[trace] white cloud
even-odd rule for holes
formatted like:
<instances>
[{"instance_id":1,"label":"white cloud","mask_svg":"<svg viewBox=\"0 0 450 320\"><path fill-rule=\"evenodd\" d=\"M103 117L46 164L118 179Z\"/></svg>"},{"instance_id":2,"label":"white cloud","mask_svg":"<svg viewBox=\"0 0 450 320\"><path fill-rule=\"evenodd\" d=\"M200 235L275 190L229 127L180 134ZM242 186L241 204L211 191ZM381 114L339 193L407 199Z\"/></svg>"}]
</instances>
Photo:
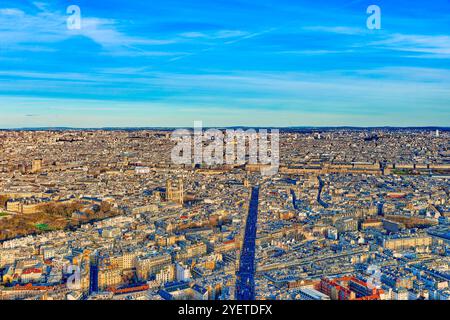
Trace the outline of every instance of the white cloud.
<instances>
[{"instance_id":1,"label":"white cloud","mask_svg":"<svg viewBox=\"0 0 450 320\"><path fill-rule=\"evenodd\" d=\"M394 33L390 34L383 32L377 35L379 40L369 42L353 47L366 47L364 46L376 47L388 50L401 51L415 53L418 55L408 57L438 58L441 59L446 58L450 58L450 35L428 35L408 34ZM308 31L331 33L345 35L365 35L369 33L368 29L343 26L306 26L301 29Z\"/></svg>"},{"instance_id":2,"label":"white cloud","mask_svg":"<svg viewBox=\"0 0 450 320\"><path fill-rule=\"evenodd\" d=\"M41 48L46 44L54 43L66 40L74 36L82 36L90 39L100 45L107 52L113 53L117 51L122 53L138 51L141 55L148 51L153 52L147 47L171 44L176 40L166 39L150 39L130 36L124 33L119 30L120 23L117 20L84 16L82 11L81 30L69 30L67 27L67 21L68 15L62 12L49 10L45 4L39 3L34 3L40 10L32 14L13 8L0 9L0 43L4 48L12 50L16 49L31 48L38 44ZM137 48L132 46L140 46L143 48Z\"/></svg>"},{"instance_id":3,"label":"white cloud","mask_svg":"<svg viewBox=\"0 0 450 320\"><path fill-rule=\"evenodd\" d=\"M343 26L307 26L302 28L303 30L310 31L341 34L348 35L354 35L363 34L367 32L367 30L362 28L358 28Z\"/></svg>"},{"instance_id":4,"label":"white cloud","mask_svg":"<svg viewBox=\"0 0 450 320\"><path fill-rule=\"evenodd\" d=\"M299 55L321 55L334 54L351 53L355 51L349 49L343 50L323 50L317 49L319 50L292 50L275 52L279 54Z\"/></svg>"},{"instance_id":5,"label":"white cloud","mask_svg":"<svg viewBox=\"0 0 450 320\"><path fill-rule=\"evenodd\" d=\"M4 9L0 9L0 15L11 16L23 16L24 14L24 12L18 9L12 8L2 8Z\"/></svg>"},{"instance_id":6,"label":"white cloud","mask_svg":"<svg viewBox=\"0 0 450 320\"><path fill-rule=\"evenodd\" d=\"M226 39L231 38L242 37L248 35L248 33L240 30L219 30L212 32L208 33L200 32L186 32L179 35L182 37L187 38L191 38L196 39L194 38L211 39Z\"/></svg>"},{"instance_id":7,"label":"white cloud","mask_svg":"<svg viewBox=\"0 0 450 320\"><path fill-rule=\"evenodd\" d=\"M436 55L442 57L446 56L450 58L450 36L446 35L420 35L402 34L396 33L389 36L385 39L369 43L369 45L377 46L393 50L418 53L428 54L428 56Z\"/></svg>"}]
</instances>

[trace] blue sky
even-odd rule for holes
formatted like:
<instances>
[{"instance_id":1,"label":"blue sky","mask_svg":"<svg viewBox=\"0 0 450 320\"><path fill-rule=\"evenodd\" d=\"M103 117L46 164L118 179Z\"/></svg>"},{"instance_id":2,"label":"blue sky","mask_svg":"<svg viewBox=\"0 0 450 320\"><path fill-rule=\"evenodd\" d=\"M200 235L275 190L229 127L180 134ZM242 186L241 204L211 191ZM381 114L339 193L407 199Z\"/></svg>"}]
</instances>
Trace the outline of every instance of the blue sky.
<instances>
[{"instance_id":1,"label":"blue sky","mask_svg":"<svg viewBox=\"0 0 450 320\"><path fill-rule=\"evenodd\" d=\"M331 125L380 126L450 126L450 1L310 0L209 0L160 0L147 1L129 0L55 0L39 2L15 0L1 0L0 8L0 128L54 126L92 127L115 126L192 126L194 120L202 120L205 126L251 125L256 126L327 126ZM382 30L370 30L366 27L367 7L375 3L381 8ZM66 25L68 5L79 5L82 17L80 30L69 30Z\"/></svg>"}]
</instances>

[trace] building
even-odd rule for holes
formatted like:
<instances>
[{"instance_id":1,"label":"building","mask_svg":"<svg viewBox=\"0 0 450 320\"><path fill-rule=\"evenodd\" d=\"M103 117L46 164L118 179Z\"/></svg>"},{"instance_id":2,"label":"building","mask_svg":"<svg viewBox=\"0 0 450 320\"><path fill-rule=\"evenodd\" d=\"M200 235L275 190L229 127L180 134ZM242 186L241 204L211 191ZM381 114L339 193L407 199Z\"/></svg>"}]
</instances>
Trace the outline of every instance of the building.
<instances>
[{"instance_id":1,"label":"building","mask_svg":"<svg viewBox=\"0 0 450 320\"><path fill-rule=\"evenodd\" d=\"M139 166L135 168L135 173L138 174L146 174L150 173L150 168L148 167L139 167Z\"/></svg>"},{"instance_id":2,"label":"building","mask_svg":"<svg viewBox=\"0 0 450 320\"><path fill-rule=\"evenodd\" d=\"M176 257L177 260L182 260L191 258L197 256L203 255L207 253L207 245L202 242L198 242L200 243L195 243L186 245L180 252L177 252Z\"/></svg>"},{"instance_id":3,"label":"building","mask_svg":"<svg viewBox=\"0 0 450 320\"><path fill-rule=\"evenodd\" d=\"M42 170L43 164L43 160L41 159L34 159L32 162L32 173L38 173Z\"/></svg>"},{"instance_id":4,"label":"building","mask_svg":"<svg viewBox=\"0 0 450 320\"><path fill-rule=\"evenodd\" d=\"M155 278L157 282L158 283L163 284L174 281L175 279L175 269L173 265L171 264L167 264L169 265L164 265L162 269L156 274Z\"/></svg>"},{"instance_id":5,"label":"building","mask_svg":"<svg viewBox=\"0 0 450 320\"><path fill-rule=\"evenodd\" d=\"M41 200L42 199L32 198L28 198L24 199L17 199L8 201L6 205L6 209L9 211L24 214L32 214L37 213L42 211L42 206L46 203Z\"/></svg>"},{"instance_id":6,"label":"building","mask_svg":"<svg viewBox=\"0 0 450 320\"><path fill-rule=\"evenodd\" d=\"M385 219L384 218L382 222L383 224L383 228L388 231L394 233L400 232L401 230L405 229L405 227L402 223Z\"/></svg>"},{"instance_id":7,"label":"building","mask_svg":"<svg viewBox=\"0 0 450 320\"><path fill-rule=\"evenodd\" d=\"M191 287L186 283L176 283L159 291L159 293L163 299L168 300L208 300L209 296L208 290L196 284Z\"/></svg>"},{"instance_id":8,"label":"building","mask_svg":"<svg viewBox=\"0 0 450 320\"><path fill-rule=\"evenodd\" d=\"M177 263L176 266L176 280L182 282L189 281L191 278L191 273L189 268L183 264L181 263Z\"/></svg>"},{"instance_id":9,"label":"building","mask_svg":"<svg viewBox=\"0 0 450 320\"><path fill-rule=\"evenodd\" d=\"M308 288L304 287L306 288L302 288L298 291L301 300L330 300L330 297L327 295L319 291L312 288Z\"/></svg>"},{"instance_id":10,"label":"building","mask_svg":"<svg viewBox=\"0 0 450 320\"><path fill-rule=\"evenodd\" d=\"M333 300L351 300L355 298L356 297L355 293L352 292L348 289L340 285L337 281L328 279L327 278L323 278L320 282L319 287L320 292L321 292L328 296Z\"/></svg>"},{"instance_id":11,"label":"building","mask_svg":"<svg viewBox=\"0 0 450 320\"><path fill-rule=\"evenodd\" d=\"M383 222L380 220L370 219L364 220L366 221L361 222L361 230L365 230L369 228L379 229L383 228Z\"/></svg>"},{"instance_id":12,"label":"building","mask_svg":"<svg viewBox=\"0 0 450 320\"><path fill-rule=\"evenodd\" d=\"M338 238L338 231L335 227L331 227L327 229L327 238L333 240L337 240Z\"/></svg>"},{"instance_id":13,"label":"building","mask_svg":"<svg viewBox=\"0 0 450 320\"><path fill-rule=\"evenodd\" d=\"M358 229L358 222L356 219L350 218L344 218L337 221L336 220L335 226L338 232L340 233L353 231L357 231Z\"/></svg>"},{"instance_id":14,"label":"building","mask_svg":"<svg viewBox=\"0 0 450 320\"><path fill-rule=\"evenodd\" d=\"M159 273L166 266L172 264L171 256L168 254L151 254L146 256L137 258L136 261L136 273L139 279L144 280L149 280L150 276Z\"/></svg>"},{"instance_id":15,"label":"building","mask_svg":"<svg viewBox=\"0 0 450 320\"><path fill-rule=\"evenodd\" d=\"M347 276L343 277L334 279L322 278L319 284L319 291L323 293L331 298L331 300L379 300L384 292L383 290L375 288L370 287L368 283L357 278L353 276Z\"/></svg>"},{"instance_id":16,"label":"building","mask_svg":"<svg viewBox=\"0 0 450 320\"><path fill-rule=\"evenodd\" d=\"M27 268L23 270L20 276L20 279L22 283L37 282L41 280L43 274L43 270L40 268L30 267L32 268Z\"/></svg>"},{"instance_id":17,"label":"building","mask_svg":"<svg viewBox=\"0 0 450 320\"><path fill-rule=\"evenodd\" d=\"M98 285L99 289L103 290L109 287L115 286L120 284L122 282L122 278L121 271L117 268L101 267L103 268L99 268L98 273Z\"/></svg>"},{"instance_id":18,"label":"building","mask_svg":"<svg viewBox=\"0 0 450 320\"><path fill-rule=\"evenodd\" d=\"M422 235L420 236L401 237L395 238L385 238L383 242L384 248L392 250L403 250L411 248L426 247L432 245L432 237L427 235Z\"/></svg>"},{"instance_id":19,"label":"building","mask_svg":"<svg viewBox=\"0 0 450 320\"><path fill-rule=\"evenodd\" d=\"M184 204L184 191L183 180L179 179L177 183L175 185L172 181L168 180L167 179L166 186L166 200L168 201L172 201L182 205Z\"/></svg>"},{"instance_id":20,"label":"building","mask_svg":"<svg viewBox=\"0 0 450 320\"><path fill-rule=\"evenodd\" d=\"M44 260L47 260L55 257L56 252L54 248L49 246L45 246L47 247L41 247L40 252L41 250L42 257L43 255Z\"/></svg>"}]
</instances>

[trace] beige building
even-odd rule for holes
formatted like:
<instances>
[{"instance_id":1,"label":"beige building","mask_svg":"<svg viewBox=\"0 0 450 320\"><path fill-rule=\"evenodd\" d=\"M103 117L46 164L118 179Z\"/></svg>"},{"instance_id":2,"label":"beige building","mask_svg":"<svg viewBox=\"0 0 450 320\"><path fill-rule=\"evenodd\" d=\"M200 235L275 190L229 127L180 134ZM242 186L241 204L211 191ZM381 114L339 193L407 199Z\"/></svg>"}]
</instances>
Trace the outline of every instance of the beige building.
<instances>
[{"instance_id":1,"label":"beige building","mask_svg":"<svg viewBox=\"0 0 450 320\"><path fill-rule=\"evenodd\" d=\"M98 285L101 290L105 289L108 287L119 285L122 281L122 278L120 269L116 268L111 268L105 267L107 268L100 268L98 272Z\"/></svg>"},{"instance_id":2,"label":"beige building","mask_svg":"<svg viewBox=\"0 0 450 320\"><path fill-rule=\"evenodd\" d=\"M8 201L7 204L7 211L9 211L24 214L31 214L40 212L42 207L43 203L29 203L25 201Z\"/></svg>"},{"instance_id":3,"label":"beige building","mask_svg":"<svg viewBox=\"0 0 450 320\"><path fill-rule=\"evenodd\" d=\"M139 279L144 280L148 280L151 275L159 273L162 270L168 265L172 264L171 256L168 254L164 254L160 255L153 255L142 257L137 258L136 263L136 273Z\"/></svg>"},{"instance_id":4,"label":"beige building","mask_svg":"<svg viewBox=\"0 0 450 320\"><path fill-rule=\"evenodd\" d=\"M176 185L174 185L172 181L168 180L166 183L166 198L168 201L172 201L177 203L183 205L184 201L184 188L182 179L179 179Z\"/></svg>"},{"instance_id":5,"label":"beige building","mask_svg":"<svg viewBox=\"0 0 450 320\"><path fill-rule=\"evenodd\" d=\"M410 237L391 239L385 239L383 245L386 249L395 250L402 250L410 248L424 247L429 246L432 244L432 238L433 237L424 235L425 236Z\"/></svg>"},{"instance_id":6,"label":"beige building","mask_svg":"<svg viewBox=\"0 0 450 320\"><path fill-rule=\"evenodd\" d=\"M181 260L190 258L192 257L201 255L206 254L207 250L207 245L204 243L194 243L196 244L189 245L185 247L185 249L180 252L179 251L176 255L177 260Z\"/></svg>"},{"instance_id":7,"label":"beige building","mask_svg":"<svg viewBox=\"0 0 450 320\"><path fill-rule=\"evenodd\" d=\"M41 159L34 159L32 163L32 173L38 173L42 170L43 164L43 160Z\"/></svg>"}]
</instances>

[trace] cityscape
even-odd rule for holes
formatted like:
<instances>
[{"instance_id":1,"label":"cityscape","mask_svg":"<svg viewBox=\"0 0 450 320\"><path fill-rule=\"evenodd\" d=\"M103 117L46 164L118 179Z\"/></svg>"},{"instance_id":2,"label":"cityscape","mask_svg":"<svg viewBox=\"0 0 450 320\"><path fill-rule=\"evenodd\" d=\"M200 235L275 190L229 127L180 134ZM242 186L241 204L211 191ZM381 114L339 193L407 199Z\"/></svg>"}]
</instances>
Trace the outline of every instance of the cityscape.
<instances>
[{"instance_id":1,"label":"cityscape","mask_svg":"<svg viewBox=\"0 0 450 320\"><path fill-rule=\"evenodd\" d=\"M0 299L107 300L413 300L421 299L449 300L450 214L449 182L450 164L450 130L374 128L312 129L293 128L280 131L280 165L277 173L271 176L262 175L259 168L265 164L236 163L231 165L173 164L169 152L175 145L171 130L150 129L110 130L7 130L0 133L2 154L0 161L1 237L0 258L1 282Z\"/></svg>"},{"instance_id":2,"label":"cityscape","mask_svg":"<svg viewBox=\"0 0 450 320\"><path fill-rule=\"evenodd\" d=\"M54 316L53 306L69 304L58 315L69 315L72 305L80 304L79 312L89 305L127 318L140 306L148 317L157 311L182 318L215 318L242 315L260 317L289 313L303 316L309 304L315 314L326 309L335 316L370 314L369 304L388 315L387 306L408 303L401 315L421 307L420 301L438 305L450 299L450 0L388 0L153 0L2 0L0 4L0 299L6 309ZM321 308L323 301L333 307Z\"/></svg>"}]
</instances>

